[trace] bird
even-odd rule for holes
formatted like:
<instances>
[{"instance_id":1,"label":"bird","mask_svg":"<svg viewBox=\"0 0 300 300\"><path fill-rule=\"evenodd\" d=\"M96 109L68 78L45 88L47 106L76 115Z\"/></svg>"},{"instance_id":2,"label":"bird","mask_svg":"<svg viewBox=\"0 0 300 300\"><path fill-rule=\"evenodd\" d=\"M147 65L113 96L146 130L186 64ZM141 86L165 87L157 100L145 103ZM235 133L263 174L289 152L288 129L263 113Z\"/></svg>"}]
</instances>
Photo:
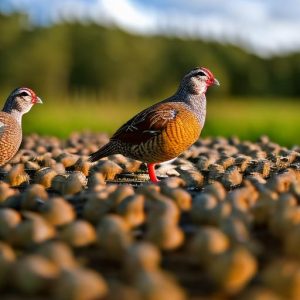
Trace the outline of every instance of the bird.
<instances>
[{"instance_id":1,"label":"bird","mask_svg":"<svg viewBox=\"0 0 300 300\"><path fill-rule=\"evenodd\" d=\"M156 183L159 181L155 173L155 165L175 158L197 141L204 126L206 115L206 92L209 87L213 85L220 85L219 81L215 78L212 72L208 68L202 67L197 67L188 72L182 79L176 92L172 96L149 107L137 114L117 130L110 139L108 143L98 150L90 155L89 160L93 162L105 157L115 154L121 154L127 157L141 161L147 164L148 172L151 182Z\"/></svg>"},{"instance_id":2,"label":"bird","mask_svg":"<svg viewBox=\"0 0 300 300\"><path fill-rule=\"evenodd\" d=\"M42 104L42 100L36 95L34 91L29 88L25 87L15 88L8 97L0 114L0 166L1 166L10 161L14 157L18 150L21 144L22 138L22 117L25 113L29 112L33 105L38 103Z\"/></svg>"}]
</instances>

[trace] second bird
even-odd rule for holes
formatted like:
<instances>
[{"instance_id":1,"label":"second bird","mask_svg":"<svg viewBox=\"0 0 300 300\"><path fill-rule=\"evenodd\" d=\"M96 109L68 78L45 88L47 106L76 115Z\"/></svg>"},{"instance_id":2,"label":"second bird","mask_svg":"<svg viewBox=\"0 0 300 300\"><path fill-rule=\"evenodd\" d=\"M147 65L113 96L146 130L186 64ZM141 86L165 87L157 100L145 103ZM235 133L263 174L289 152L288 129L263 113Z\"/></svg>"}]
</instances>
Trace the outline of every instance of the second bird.
<instances>
[{"instance_id":1,"label":"second bird","mask_svg":"<svg viewBox=\"0 0 300 300\"><path fill-rule=\"evenodd\" d=\"M174 95L146 109L139 113L117 130L108 143L96 152L91 155L90 160L95 161L104 157L115 154L120 154L147 163L148 171L151 182L158 182L155 172L155 164L170 160L175 158L183 152L197 140L204 125L206 114L206 95L207 88L213 85L219 85L218 81L211 72L206 68L202 67L193 69L183 77L178 89Z\"/></svg>"},{"instance_id":2,"label":"second bird","mask_svg":"<svg viewBox=\"0 0 300 300\"><path fill-rule=\"evenodd\" d=\"M0 166L1 166L11 160L17 152L20 146L22 139L22 117L25 113L29 112L33 105L37 103L42 103L41 99L29 88L22 87L16 89L11 93L6 101L4 106L0 114Z\"/></svg>"}]
</instances>

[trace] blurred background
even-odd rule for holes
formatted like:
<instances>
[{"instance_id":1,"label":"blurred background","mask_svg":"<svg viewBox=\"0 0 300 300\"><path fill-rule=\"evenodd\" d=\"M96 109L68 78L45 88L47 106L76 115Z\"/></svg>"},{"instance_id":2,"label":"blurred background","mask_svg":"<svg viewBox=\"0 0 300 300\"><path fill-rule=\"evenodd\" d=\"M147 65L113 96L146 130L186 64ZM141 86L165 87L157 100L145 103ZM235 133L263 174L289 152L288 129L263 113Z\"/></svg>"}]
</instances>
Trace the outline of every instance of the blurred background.
<instances>
[{"instance_id":1,"label":"blurred background","mask_svg":"<svg viewBox=\"0 0 300 300\"><path fill-rule=\"evenodd\" d=\"M94 130L111 133L127 119L142 109L174 93L183 75L195 66L207 66L221 83L220 88L211 88L208 93L208 114L203 136L238 136L243 139L254 140L264 134L269 135L274 141L290 147L300 143L300 124L299 120L300 98L300 8L298 0L273 1L245 0L230 1L214 0L113 0L0 0L0 93L2 104L14 87L25 86L32 87L44 101L43 106L37 106L25 117L23 122L25 133L35 132L46 135L54 134L64 138L74 131Z\"/></svg>"}]
</instances>

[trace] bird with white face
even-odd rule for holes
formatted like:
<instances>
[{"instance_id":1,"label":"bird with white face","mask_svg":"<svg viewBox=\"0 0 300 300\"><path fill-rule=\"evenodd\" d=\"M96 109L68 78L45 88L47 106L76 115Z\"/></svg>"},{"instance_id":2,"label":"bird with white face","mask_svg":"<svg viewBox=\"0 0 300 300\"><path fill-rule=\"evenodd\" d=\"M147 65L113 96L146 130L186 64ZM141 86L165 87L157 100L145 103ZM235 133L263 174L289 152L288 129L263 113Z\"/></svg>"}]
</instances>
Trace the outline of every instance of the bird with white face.
<instances>
[{"instance_id":1,"label":"bird with white face","mask_svg":"<svg viewBox=\"0 0 300 300\"><path fill-rule=\"evenodd\" d=\"M22 117L25 113L29 112L33 105L37 104L37 103L41 104L42 100L35 94L35 92L28 88L23 87L16 89L9 95L1 112L0 113L0 166L12 159L18 150L20 146L22 139Z\"/></svg>"},{"instance_id":2,"label":"bird with white face","mask_svg":"<svg viewBox=\"0 0 300 300\"><path fill-rule=\"evenodd\" d=\"M211 72L207 68L202 67L191 70L183 77L175 94L164 100L155 104L139 113L118 129L107 144L90 156L90 161L94 161L113 154L120 154L147 163L148 171L151 182L158 182L154 168L155 164L164 162L175 158L179 155L195 142L198 138L204 125L206 114L206 92L209 87L213 85L219 85L218 81Z\"/></svg>"}]
</instances>

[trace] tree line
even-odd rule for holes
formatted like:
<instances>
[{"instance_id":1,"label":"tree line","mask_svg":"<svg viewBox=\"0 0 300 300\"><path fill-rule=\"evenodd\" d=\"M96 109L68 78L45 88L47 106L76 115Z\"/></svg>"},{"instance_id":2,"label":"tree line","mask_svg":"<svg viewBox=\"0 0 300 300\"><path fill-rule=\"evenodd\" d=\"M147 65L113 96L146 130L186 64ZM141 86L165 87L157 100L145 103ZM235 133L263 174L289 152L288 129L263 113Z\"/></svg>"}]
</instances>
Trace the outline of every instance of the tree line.
<instances>
[{"instance_id":1,"label":"tree line","mask_svg":"<svg viewBox=\"0 0 300 300\"><path fill-rule=\"evenodd\" d=\"M163 97L173 92L177 88L179 79L191 68L198 66L207 66L212 71L222 84L222 89L212 91L217 96L253 97L257 96L276 97L300 97L300 53L263 59L247 52L235 46L206 41L156 36L144 36L132 35L113 27L109 28L92 23L86 23L66 22L46 27L36 27L31 24L26 16L20 14L8 15L0 14L0 81L1 93L7 93L17 86L24 85L32 87L41 94L54 96L87 95L106 97L113 99L149 99Z\"/></svg>"}]
</instances>

